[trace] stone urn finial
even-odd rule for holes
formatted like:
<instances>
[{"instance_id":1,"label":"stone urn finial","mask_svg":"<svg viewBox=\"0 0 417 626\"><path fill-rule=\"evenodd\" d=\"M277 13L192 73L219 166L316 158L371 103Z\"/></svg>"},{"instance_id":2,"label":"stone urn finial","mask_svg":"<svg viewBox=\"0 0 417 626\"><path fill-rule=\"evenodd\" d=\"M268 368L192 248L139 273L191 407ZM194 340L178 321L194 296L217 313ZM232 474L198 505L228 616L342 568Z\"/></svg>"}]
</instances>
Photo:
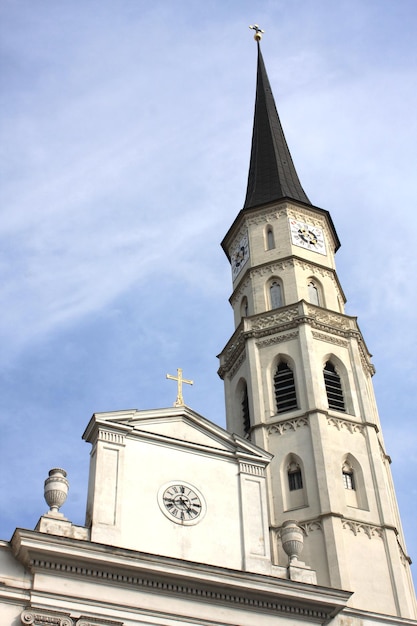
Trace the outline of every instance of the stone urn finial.
<instances>
[{"instance_id":1,"label":"stone urn finial","mask_svg":"<svg viewBox=\"0 0 417 626\"><path fill-rule=\"evenodd\" d=\"M290 565L294 562L298 560L303 548L303 542L304 538L302 530L295 520L288 520L283 523L280 533L283 549L288 556Z\"/></svg>"},{"instance_id":2,"label":"stone urn finial","mask_svg":"<svg viewBox=\"0 0 417 626\"><path fill-rule=\"evenodd\" d=\"M54 468L49 471L49 477L45 480L44 487L44 497L50 509L49 513L57 515L61 506L63 505L67 497L69 486L68 480L66 479L67 473L65 470L58 468Z\"/></svg>"}]
</instances>

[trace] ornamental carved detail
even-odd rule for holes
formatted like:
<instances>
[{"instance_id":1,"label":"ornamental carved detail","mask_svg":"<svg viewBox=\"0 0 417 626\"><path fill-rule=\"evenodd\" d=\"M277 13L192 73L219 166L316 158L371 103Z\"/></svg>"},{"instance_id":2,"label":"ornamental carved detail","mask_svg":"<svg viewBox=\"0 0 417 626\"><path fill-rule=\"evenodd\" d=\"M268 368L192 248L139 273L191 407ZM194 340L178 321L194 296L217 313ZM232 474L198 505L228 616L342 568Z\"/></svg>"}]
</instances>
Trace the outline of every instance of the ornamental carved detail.
<instances>
[{"instance_id":1,"label":"ornamental carved detail","mask_svg":"<svg viewBox=\"0 0 417 626\"><path fill-rule=\"evenodd\" d=\"M257 341L256 344L259 348L265 347L288 341L298 337L298 331L292 332L267 338L263 340Z\"/></svg>"},{"instance_id":2,"label":"ornamental carved detail","mask_svg":"<svg viewBox=\"0 0 417 626\"><path fill-rule=\"evenodd\" d=\"M124 445L125 440L125 436L124 434L100 428L99 433L98 440L108 443L112 443L118 445Z\"/></svg>"},{"instance_id":3,"label":"ornamental carved detail","mask_svg":"<svg viewBox=\"0 0 417 626\"><path fill-rule=\"evenodd\" d=\"M224 355L227 362L232 356L233 355L238 352L243 348L244 343L243 339L241 335L239 335L236 339L236 340L228 344L227 349L226 348Z\"/></svg>"},{"instance_id":4,"label":"ornamental carved detail","mask_svg":"<svg viewBox=\"0 0 417 626\"><path fill-rule=\"evenodd\" d=\"M332 279L335 286L338 287L334 279L334 271L329 269L307 261L299 258L294 258L294 265L300 267L304 270L309 270L312 274L321 276L322 277L329 277Z\"/></svg>"},{"instance_id":5,"label":"ornamental carved detail","mask_svg":"<svg viewBox=\"0 0 417 626\"><path fill-rule=\"evenodd\" d=\"M239 302L243 296L247 287L250 282L250 280L249 276L241 283L240 283L238 288L232 295L229 300L231 305L235 306L237 302Z\"/></svg>"},{"instance_id":6,"label":"ornamental carved detail","mask_svg":"<svg viewBox=\"0 0 417 626\"><path fill-rule=\"evenodd\" d=\"M315 321L327 326L347 331L349 331L351 327L350 320L343 315L336 312L333 312L308 305L307 310L308 315L315 319Z\"/></svg>"},{"instance_id":7,"label":"ornamental carved detail","mask_svg":"<svg viewBox=\"0 0 417 626\"><path fill-rule=\"evenodd\" d=\"M265 476L265 468L260 466L249 463L242 462L239 464L240 472L256 476L261 476L261 477Z\"/></svg>"},{"instance_id":8,"label":"ornamental carved detail","mask_svg":"<svg viewBox=\"0 0 417 626\"><path fill-rule=\"evenodd\" d=\"M363 368L365 372L369 373L370 376L373 376L375 373L375 368L373 364L371 363L369 354L365 349L362 339L358 339L358 345L360 357L362 365Z\"/></svg>"},{"instance_id":9,"label":"ornamental carved detail","mask_svg":"<svg viewBox=\"0 0 417 626\"><path fill-rule=\"evenodd\" d=\"M277 219L286 214L286 207L285 205L279 210L264 209L263 211L259 211L256 215L247 218L247 223L249 226L254 225L266 224L271 222L272 220Z\"/></svg>"},{"instance_id":10,"label":"ornamental carved detail","mask_svg":"<svg viewBox=\"0 0 417 626\"><path fill-rule=\"evenodd\" d=\"M288 258L281 261L276 261L263 266L252 269L250 273L252 277L253 276L261 277L270 276L273 274L278 273L288 268L294 267L294 258Z\"/></svg>"},{"instance_id":11,"label":"ornamental carved detail","mask_svg":"<svg viewBox=\"0 0 417 626\"><path fill-rule=\"evenodd\" d=\"M339 431L346 430L353 434L355 433L359 433L363 435L365 434L365 429L364 425L353 421L338 418L330 416L327 416L327 421L329 425L336 427Z\"/></svg>"},{"instance_id":12,"label":"ornamental carved detail","mask_svg":"<svg viewBox=\"0 0 417 626\"><path fill-rule=\"evenodd\" d=\"M275 423L266 428L269 435L275 434L282 435L290 431L296 431L298 428L307 427L309 426L309 420L305 417L300 417L292 419L281 422Z\"/></svg>"},{"instance_id":13,"label":"ornamental carved detail","mask_svg":"<svg viewBox=\"0 0 417 626\"><path fill-rule=\"evenodd\" d=\"M345 348L349 345L347 341L339 337L322 333L318 331L312 331L312 334L313 338L340 346Z\"/></svg>"},{"instance_id":14,"label":"ornamental carved detail","mask_svg":"<svg viewBox=\"0 0 417 626\"><path fill-rule=\"evenodd\" d=\"M101 618L84 616L80 616L80 617L76 622L76 626L123 626L123 622L117 621L109 620L105 618Z\"/></svg>"},{"instance_id":15,"label":"ornamental carved detail","mask_svg":"<svg viewBox=\"0 0 417 626\"><path fill-rule=\"evenodd\" d=\"M235 374L240 367L243 362L244 362L245 358L245 352L242 350L235 362L233 366L228 373L228 378L231 379Z\"/></svg>"},{"instance_id":16,"label":"ornamental carved detail","mask_svg":"<svg viewBox=\"0 0 417 626\"><path fill-rule=\"evenodd\" d=\"M58 613L54 611L25 608L20 616L21 622L23 625L44 626L75 626L73 621L68 613Z\"/></svg>"},{"instance_id":17,"label":"ornamental carved detail","mask_svg":"<svg viewBox=\"0 0 417 626\"><path fill-rule=\"evenodd\" d=\"M292 206L288 208L288 217L304 222L307 220L311 225L321 228L325 227L325 222L321 219L317 218L317 214L304 208L302 212L295 207Z\"/></svg>"},{"instance_id":18,"label":"ornamental carved detail","mask_svg":"<svg viewBox=\"0 0 417 626\"><path fill-rule=\"evenodd\" d=\"M247 593L238 589L234 593L227 589L216 590L203 585L180 581L162 581L159 576L154 578L147 576L90 568L72 563L57 563L34 559L34 563L51 571L59 571L86 577L101 581L103 580L132 585L146 591L150 590L159 593L173 593L191 597L194 599L201 598L206 602L220 602L226 604L263 611L294 617L295 612L298 618L321 623L327 622L332 615L330 609L325 607L313 608L300 606L297 601L290 598L279 598L275 599L255 597L248 597ZM99 620L89 617L81 617L75 626L84 626L85 624L93 626L122 626L122 622L113 622L105 619ZM21 623L37 626L74 626L73 620L62 613L61 619L66 621L31 621L26 621ZM53 616L58 614L51 611L48 615ZM32 611L37 614L37 610Z\"/></svg>"},{"instance_id":19,"label":"ornamental carved detail","mask_svg":"<svg viewBox=\"0 0 417 626\"><path fill-rule=\"evenodd\" d=\"M350 520L342 519L342 527L347 530L351 530L355 536L362 533L366 535L370 540L373 537L383 538L383 529L380 527L367 524Z\"/></svg>"},{"instance_id":20,"label":"ornamental carved detail","mask_svg":"<svg viewBox=\"0 0 417 626\"><path fill-rule=\"evenodd\" d=\"M299 525L302 529L306 536L315 531L322 531L323 529L321 520L311 520L305 522L299 523Z\"/></svg>"},{"instance_id":21,"label":"ornamental carved detail","mask_svg":"<svg viewBox=\"0 0 417 626\"><path fill-rule=\"evenodd\" d=\"M261 330L275 326L281 325L292 321L296 319L299 315L298 307L294 306L296 307L287 308L281 311L279 309L275 310L269 314L265 315L258 319L252 321L251 330Z\"/></svg>"}]
</instances>

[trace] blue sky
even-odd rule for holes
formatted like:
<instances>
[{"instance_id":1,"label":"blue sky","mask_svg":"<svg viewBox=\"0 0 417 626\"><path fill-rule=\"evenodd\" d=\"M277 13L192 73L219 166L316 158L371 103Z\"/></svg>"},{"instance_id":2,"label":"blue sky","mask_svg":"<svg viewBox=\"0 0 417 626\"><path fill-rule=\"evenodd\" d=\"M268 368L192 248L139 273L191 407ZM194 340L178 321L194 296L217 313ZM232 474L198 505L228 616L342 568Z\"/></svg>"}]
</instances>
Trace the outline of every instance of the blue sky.
<instances>
[{"instance_id":1,"label":"blue sky","mask_svg":"<svg viewBox=\"0 0 417 626\"><path fill-rule=\"evenodd\" d=\"M175 384L164 377L180 366L195 385L184 389L185 403L215 422L224 425L223 385L216 373L218 355L233 330L230 269L219 243L243 204L246 188L255 92L256 48L248 25L256 22L264 28L263 53L283 126L303 187L314 204L330 211L343 246L336 257L338 274L347 297L347 314L356 315L377 370L374 380L387 451L393 459L392 466L409 553L417 563L417 424L414 391L417 385L416 207L417 107L417 5L414 0L375 0L213 1L119 0L52 1L5 0L0 4L1 76L0 308L0 417L2 431L0 461L0 537L8 540L16 526L33 528L47 508L43 498L43 482L52 466L67 469L71 491L63 512L77 525L84 522L89 448L80 438L92 412L170 406L176 397Z\"/></svg>"}]
</instances>

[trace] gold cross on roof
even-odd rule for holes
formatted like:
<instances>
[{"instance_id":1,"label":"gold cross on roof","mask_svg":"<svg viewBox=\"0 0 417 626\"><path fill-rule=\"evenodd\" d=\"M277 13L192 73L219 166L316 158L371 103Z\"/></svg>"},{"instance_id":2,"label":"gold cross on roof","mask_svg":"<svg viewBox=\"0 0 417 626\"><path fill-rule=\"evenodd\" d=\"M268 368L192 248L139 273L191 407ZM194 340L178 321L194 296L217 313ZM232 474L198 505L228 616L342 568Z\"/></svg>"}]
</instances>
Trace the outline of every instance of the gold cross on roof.
<instances>
[{"instance_id":1,"label":"gold cross on roof","mask_svg":"<svg viewBox=\"0 0 417 626\"><path fill-rule=\"evenodd\" d=\"M184 401L182 393L182 384L185 383L190 385L194 385L192 380L184 379L182 375L182 369L178 367L177 372L177 376L175 376L168 374L166 376L167 379L176 380L178 384L178 388L176 401L174 402L174 406L184 406Z\"/></svg>"}]
</instances>

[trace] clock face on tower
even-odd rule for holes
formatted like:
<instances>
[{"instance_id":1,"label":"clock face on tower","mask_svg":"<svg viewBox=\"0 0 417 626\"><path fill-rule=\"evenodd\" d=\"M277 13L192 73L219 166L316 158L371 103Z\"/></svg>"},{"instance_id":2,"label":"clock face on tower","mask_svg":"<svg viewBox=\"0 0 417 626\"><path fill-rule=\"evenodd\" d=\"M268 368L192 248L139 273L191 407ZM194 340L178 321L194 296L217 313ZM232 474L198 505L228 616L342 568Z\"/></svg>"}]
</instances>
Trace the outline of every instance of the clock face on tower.
<instances>
[{"instance_id":1,"label":"clock face on tower","mask_svg":"<svg viewBox=\"0 0 417 626\"><path fill-rule=\"evenodd\" d=\"M232 251L231 258L232 270L232 274L234 280L238 275L246 263L249 257L249 248L248 235L246 232L236 243Z\"/></svg>"},{"instance_id":2,"label":"clock face on tower","mask_svg":"<svg viewBox=\"0 0 417 626\"><path fill-rule=\"evenodd\" d=\"M204 516L206 508L204 498L197 488L185 482L181 481L175 482L174 481L161 487L159 491L158 498L159 504L162 511L170 520L183 525L193 525L200 521Z\"/></svg>"},{"instance_id":3,"label":"clock face on tower","mask_svg":"<svg viewBox=\"0 0 417 626\"><path fill-rule=\"evenodd\" d=\"M321 254L326 256L326 249L323 231L321 228L290 218L289 220L292 242L295 245Z\"/></svg>"}]
</instances>

